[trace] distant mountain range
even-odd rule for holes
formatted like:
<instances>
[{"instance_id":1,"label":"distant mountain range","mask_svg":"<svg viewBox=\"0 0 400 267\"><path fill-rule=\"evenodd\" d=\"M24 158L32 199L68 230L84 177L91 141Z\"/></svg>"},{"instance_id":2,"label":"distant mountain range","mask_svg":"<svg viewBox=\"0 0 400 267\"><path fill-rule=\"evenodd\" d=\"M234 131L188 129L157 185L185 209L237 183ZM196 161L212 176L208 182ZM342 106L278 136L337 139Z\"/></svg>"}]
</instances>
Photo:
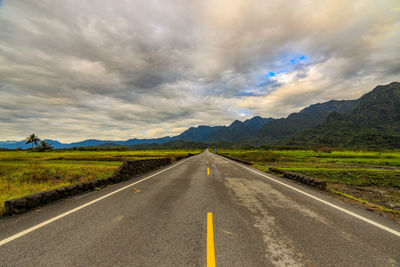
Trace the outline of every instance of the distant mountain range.
<instances>
[{"instance_id":1,"label":"distant mountain range","mask_svg":"<svg viewBox=\"0 0 400 267\"><path fill-rule=\"evenodd\" d=\"M344 113L349 111L356 107L359 103L359 100L342 100L340 101L333 100L323 103L314 104L302 110L298 113L292 113L287 118L277 119L268 124L264 125L259 131L254 139L254 143L265 144L272 144L286 139L303 130L303 129L316 127L323 122L328 116L332 112Z\"/></svg>"},{"instance_id":2,"label":"distant mountain range","mask_svg":"<svg viewBox=\"0 0 400 267\"><path fill-rule=\"evenodd\" d=\"M124 141L103 140L91 139L85 140L80 142L68 143L62 143L58 141L54 140L47 139L43 140L49 143L55 148L57 149L61 149L77 147L100 146L106 144L114 145L127 146L145 144L152 143L161 144L170 141L172 141L170 137L162 137L164 138L150 139L131 139ZM25 140L20 141L0 141L0 148L15 149L20 148L24 149L28 149L32 146L26 144Z\"/></svg>"},{"instance_id":3,"label":"distant mountain range","mask_svg":"<svg viewBox=\"0 0 400 267\"><path fill-rule=\"evenodd\" d=\"M259 116L256 116L243 122L236 120L228 126L216 126L212 127L203 125L196 127L192 127L187 130L178 136L176 136L174 140L194 141L201 142L242 142L247 140L253 137L259 131L261 127L270 122L274 120L273 118L263 118Z\"/></svg>"},{"instance_id":4,"label":"distant mountain range","mask_svg":"<svg viewBox=\"0 0 400 267\"><path fill-rule=\"evenodd\" d=\"M104 140L90 139L79 142L69 143L67 144L59 142L55 140L45 140L57 149L63 149L75 147L102 146L133 146L145 144L162 144L175 141L200 142L242 142L255 135L257 132L264 124L274 120L273 118L263 118L256 116L244 121L235 121L229 126L211 126L201 125L197 127L192 127L177 136L169 137L170 136L153 139L131 139L124 141ZM20 148L25 149L29 149L32 145L27 145L24 140L20 141L0 141L0 147L10 149L15 149Z\"/></svg>"},{"instance_id":5,"label":"distant mountain range","mask_svg":"<svg viewBox=\"0 0 400 267\"><path fill-rule=\"evenodd\" d=\"M292 146L319 146L365 148L400 148L400 82L394 82L388 85L380 86L356 100L333 100L323 103L313 104L297 113L293 113L285 118L276 119L257 116L244 121L236 120L228 126L212 126L202 125L190 128L176 136L151 139L130 139L125 141L103 140L92 139L66 144L53 140L45 140L57 149L62 149L74 147L103 146L130 146L135 147L146 144L164 144L169 143L173 146L187 143L194 147L196 142L217 144L222 143L261 145L281 144ZM0 147L11 149L21 148L26 149L31 147L23 141L0 141Z\"/></svg>"}]
</instances>

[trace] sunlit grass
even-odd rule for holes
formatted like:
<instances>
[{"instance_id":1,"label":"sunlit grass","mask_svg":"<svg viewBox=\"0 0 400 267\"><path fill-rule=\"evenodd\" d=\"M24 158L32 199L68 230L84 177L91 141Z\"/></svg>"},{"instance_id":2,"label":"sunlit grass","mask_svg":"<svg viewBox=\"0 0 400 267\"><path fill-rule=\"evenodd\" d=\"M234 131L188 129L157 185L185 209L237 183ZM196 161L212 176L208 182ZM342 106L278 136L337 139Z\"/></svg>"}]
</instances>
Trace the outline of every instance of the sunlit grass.
<instances>
[{"instance_id":1,"label":"sunlit grass","mask_svg":"<svg viewBox=\"0 0 400 267\"><path fill-rule=\"evenodd\" d=\"M355 197L349 194L338 191L331 189L328 190L332 192L332 193L343 196L350 199L363 203L371 208L382 210L393 213L400 214L400 211L392 209L387 208L380 205L377 205L369 202L369 201Z\"/></svg>"},{"instance_id":2,"label":"sunlit grass","mask_svg":"<svg viewBox=\"0 0 400 267\"><path fill-rule=\"evenodd\" d=\"M277 167L289 171L320 179L328 182L328 190L334 193L362 202L381 210L399 214L399 211L387 208L387 203L400 203L400 152L346 151L339 151L323 152L307 150L243 150L221 149L219 152L229 156L249 161L254 163L254 167L263 171L268 171L270 167ZM361 197L356 197L348 193L353 193ZM380 205L372 204L369 202L379 203Z\"/></svg>"},{"instance_id":3,"label":"sunlit grass","mask_svg":"<svg viewBox=\"0 0 400 267\"><path fill-rule=\"evenodd\" d=\"M278 167L290 171L318 178L327 181L349 185L366 186L379 186L400 188L400 152L376 152L342 151L322 152L299 150L236 150L224 149L219 152L255 163L255 167L265 171L270 167Z\"/></svg>"},{"instance_id":4,"label":"sunlit grass","mask_svg":"<svg viewBox=\"0 0 400 267\"><path fill-rule=\"evenodd\" d=\"M124 160L132 160L181 156L185 156L189 153L198 153L202 151L198 150L150 150L147 151L57 151L42 153L22 151L12 151L0 152L0 212L2 209L6 200L67 185L111 176Z\"/></svg>"},{"instance_id":5,"label":"sunlit grass","mask_svg":"<svg viewBox=\"0 0 400 267\"><path fill-rule=\"evenodd\" d=\"M41 160L39 161L48 160L83 160L87 159L92 160L111 160L122 161L128 159L153 158L167 157L172 156L178 156L187 155L187 153L199 153L201 150L160 150L116 151L58 151L38 153L25 151L0 151L0 161L37 160Z\"/></svg>"},{"instance_id":6,"label":"sunlit grass","mask_svg":"<svg viewBox=\"0 0 400 267\"><path fill-rule=\"evenodd\" d=\"M102 165L95 161L91 166L90 162L71 164L71 162L64 164L60 163L47 165L47 162L24 163L5 165L0 163L0 209L2 209L3 204L6 200L26 195L59 187L85 181L102 178L110 176L121 163L119 162L105 163L107 164Z\"/></svg>"},{"instance_id":7,"label":"sunlit grass","mask_svg":"<svg viewBox=\"0 0 400 267\"><path fill-rule=\"evenodd\" d=\"M319 152L308 150L240 150L222 149L218 152L256 162L262 162L272 164L283 164L287 166L291 164L298 166L322 165L327 164L332 166L340 164L341 165L350 167L355 166L386 167L400 167L400 152L373 152L369 151L365 152L361 151L343 151Z\"/></svg>"}]
</instances>

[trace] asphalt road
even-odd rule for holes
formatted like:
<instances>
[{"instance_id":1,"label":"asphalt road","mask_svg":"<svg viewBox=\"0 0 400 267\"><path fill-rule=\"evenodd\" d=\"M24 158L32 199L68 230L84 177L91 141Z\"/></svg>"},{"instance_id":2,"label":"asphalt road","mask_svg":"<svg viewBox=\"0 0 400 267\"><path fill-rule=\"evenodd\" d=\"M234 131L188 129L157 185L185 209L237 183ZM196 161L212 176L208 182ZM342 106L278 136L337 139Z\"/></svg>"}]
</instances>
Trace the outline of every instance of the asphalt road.
<instances>
[{"instance_id":1,"label":"asphalt road","mask_svg":"<svg viewBox=\"0 0 400 267\"><path fill-rule=\"evenodd\" d=\"M206 259L214 251L216 266L400 266L400 225L390 220L332 198L327 194L289 180L260 172L243 165L210 153L206 152L129 181L97 191L58 201L52 204L24 214L0 218L0 266L203 266L212 265L212 259ZM211 213L213 233L207 223L207 212Z\"/></svg>"}]
</instances>

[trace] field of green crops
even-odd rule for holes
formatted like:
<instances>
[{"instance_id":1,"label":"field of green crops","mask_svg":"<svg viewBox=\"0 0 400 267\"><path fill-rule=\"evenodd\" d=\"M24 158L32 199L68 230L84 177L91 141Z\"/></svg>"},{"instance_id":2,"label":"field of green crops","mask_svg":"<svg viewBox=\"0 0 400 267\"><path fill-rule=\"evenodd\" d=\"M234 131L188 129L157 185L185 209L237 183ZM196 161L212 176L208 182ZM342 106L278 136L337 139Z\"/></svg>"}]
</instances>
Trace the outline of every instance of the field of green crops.
<instances>
[{"instance_id":1,"label":"field of green crops","mask_svg":"<svg viewBox=\"0 0 400 267\"><path fill-rule=\"evenodd\" d=\"M400 207L400 152L388 152L338 151L324 152L300 150L244 150L220 149L219 153L238 158L254 163L254 167L264 171L268 171L269 167L275 167L301 174L321 179L328 182L328 187L333 191L349 195L351 194L358 198L365 199L386 207Z\"/></svg>"},{"instance_id":2,"label":"field of green crops","mask_svg":"<svg viewBox=\"0 0 400 267\"><path fill-rule=\"evenodd\" d=\"M58 187L95 179L98 179L110 176L120 166L124 160L133 160L166 157L184 156L190 153L199 153L201 150L150 150L146 151L56 151L43 153L23 151L0 151L0 212L6 200Z\"/></svg>"},{"instance_id":3,"label":"field of green crops","mask_svg":"<svg viewBox=\"0 0 400 267\"><path fill-rule=\"evenodd\" d=\"M369 186L369 185L400 188L400 152L364 152L344 151L322 152L295 150L234 150L227 149L218 151L219 153L253 162L257 168L267 171L269 167L276 167L310 176L317 177L324 180L336 183L341 183L350 185Z\"/></svg>"}]
</instances>

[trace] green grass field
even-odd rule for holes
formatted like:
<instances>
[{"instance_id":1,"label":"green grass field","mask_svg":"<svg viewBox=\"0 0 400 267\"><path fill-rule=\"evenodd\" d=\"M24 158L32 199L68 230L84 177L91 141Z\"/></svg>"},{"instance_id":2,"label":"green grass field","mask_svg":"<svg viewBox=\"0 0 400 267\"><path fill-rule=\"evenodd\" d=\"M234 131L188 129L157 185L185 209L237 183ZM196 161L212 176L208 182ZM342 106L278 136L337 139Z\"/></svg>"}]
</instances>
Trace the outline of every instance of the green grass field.
<instances>
[{"instance_id":1,"label":"green grass field","mask_svg":"<svg viewBox=\"0 0 400 267\"><path fill-rule=\"evenodd\" d=\"M371 202L386 207L400 207L400 152L385 152L341 151L323 152L300 150L244 150L222 149L218 152L220 153L254 163L254 167L264 171L268 171L270 166L317 178L328 182L328 187L330 191L338 192L342 195ZM395 212L400 212L397 208Z\"/></svg>"},{"instance_id":2,"label":"green grass field","mask_svg":"<svg viewBox=\"0 0 400 267\"><path fill-rule=\"evenodd\" d=\"M150 150L146 151L56 151L43 153L23 151L8 151L4 152L0 151L0 212L6 200L34 193L89 180L98 179L110 176L120 166L124 160L133 160L165 157L184 156L190 153L199 153L201 150Z\"/></svg>"},{"instance_id":3,"label":"green grass field","mask_svg":"<svg viewBox=\"0 0 400 267\"><path fill-rule=\"evenodd\" d=\"M351 185L368 186L370 185L392 187L400 188L400 152L365 152L343 151L321 152L298 150L239 150L221 149L219 153L253 162L255 167L267 171L269 167L278 167L286 170L320 178L327 181Z\"/></svg>"}]
</instances>

